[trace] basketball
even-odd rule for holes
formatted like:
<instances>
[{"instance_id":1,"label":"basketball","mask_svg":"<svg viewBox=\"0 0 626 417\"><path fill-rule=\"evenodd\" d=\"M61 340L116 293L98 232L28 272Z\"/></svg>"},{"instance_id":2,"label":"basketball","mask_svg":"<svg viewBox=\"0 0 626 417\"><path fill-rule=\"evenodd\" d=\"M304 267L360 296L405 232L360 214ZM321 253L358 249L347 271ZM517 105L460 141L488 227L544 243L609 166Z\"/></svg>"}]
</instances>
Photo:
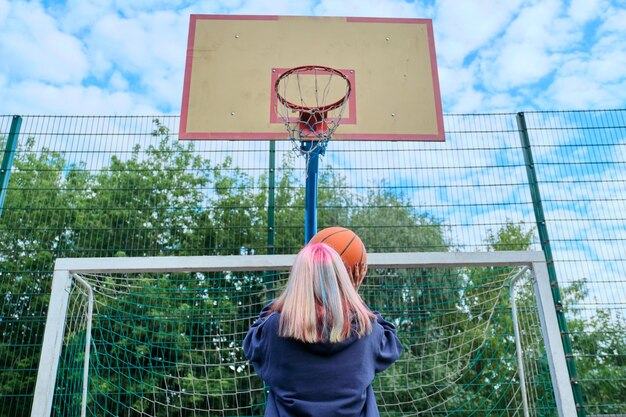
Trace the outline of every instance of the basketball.
<instances>
[{"instance_id":1,"label":"basketball","mask_svg":"<svg viewBox=\"0 0 626 417\"><path fill-rule=\"evenodd\" d=\"M365 247L360 238L352 231L346 228L336 226L323 229L311 238L310 243L324 243L328 245L338 252L346 266L349 270L356 265L367 264L367 256Z\"/></svg>"}]
</instances>

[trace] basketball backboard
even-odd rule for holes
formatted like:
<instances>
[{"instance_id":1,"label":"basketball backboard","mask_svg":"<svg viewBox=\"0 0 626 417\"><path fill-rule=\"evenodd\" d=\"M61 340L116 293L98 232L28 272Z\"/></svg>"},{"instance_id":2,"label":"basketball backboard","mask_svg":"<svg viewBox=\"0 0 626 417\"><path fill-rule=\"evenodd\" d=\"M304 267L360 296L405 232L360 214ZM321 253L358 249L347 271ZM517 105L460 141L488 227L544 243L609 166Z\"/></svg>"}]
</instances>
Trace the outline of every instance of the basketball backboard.
<instances>
[{"instance_id":1,"label":"basketball backboard","mask_svg":"<svg viewBox=\"0 0 626 417\"><path fill-rule=\"evenodd\" d=\"M291 68L309 65L326 66L340 71L351 86L350 96L341 115L340 126L333 136L333 140L444 141L444 131L432 23L429 19L214 15L191 15L181 114L180 139L271 140L288 138L283 121L277 113L276 80ZM332 100L346 93L346 87L339 82L338 90L328 92Z\"/></svg>"}]
</instances>

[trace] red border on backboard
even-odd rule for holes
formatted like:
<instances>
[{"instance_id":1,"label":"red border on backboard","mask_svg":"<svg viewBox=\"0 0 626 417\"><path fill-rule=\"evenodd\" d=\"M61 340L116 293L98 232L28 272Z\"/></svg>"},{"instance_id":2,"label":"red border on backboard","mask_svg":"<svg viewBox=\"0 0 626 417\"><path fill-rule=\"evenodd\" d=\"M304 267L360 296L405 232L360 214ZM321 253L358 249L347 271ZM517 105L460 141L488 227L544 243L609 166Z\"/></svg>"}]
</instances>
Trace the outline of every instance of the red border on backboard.
<instances>
[{"instance_id":1,"label":"red border on backboard","mask_svg":"<svg viewBox=\"0 0 626 417\"><path fill-rule=\"evenodd\" d=\"M191 76L193 59L192 53L194 45L196 25L197 20L277 20L282 16L274 15L223 15L191 14L190 19L190 25L185 66L179 135L180 140L219 140L280 140L285 138L284 133L271 133L261 132L255 133L219 132L208 133L204 132L187 132L187 123ZM435 48L432 20L415 18L382 18L360 17L346 17L346 22L396 23L419 24L426 25L428 37L436 112L438 130L436 134L335 134L332 138L345 140L386 141L445 141L442 106ZM352 92L348 105L350 105L350 117L343 119L341 123L352 124L356 122L356 85L353 81L354 73L352 73ZM274 122L275 113L274 104L275 96L272 92L272 101L270 111L270 120Z\"/></svg>"}]
</instances>

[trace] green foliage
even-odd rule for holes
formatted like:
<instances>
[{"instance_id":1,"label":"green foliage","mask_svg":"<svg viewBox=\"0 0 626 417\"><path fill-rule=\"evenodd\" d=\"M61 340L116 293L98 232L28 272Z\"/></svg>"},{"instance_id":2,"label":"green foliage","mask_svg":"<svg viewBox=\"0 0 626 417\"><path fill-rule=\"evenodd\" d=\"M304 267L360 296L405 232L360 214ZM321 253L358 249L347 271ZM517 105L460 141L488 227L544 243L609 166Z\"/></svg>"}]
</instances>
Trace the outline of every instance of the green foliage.
<instances>
[{"instance_id":1,"label":"green foliage","mask_svg":"<svg viewBox=\"0 0 626 417\"><path fill-rule=\"evenodd\" d=\"M590 317L584 316L587 312L583 301L588 298L589 291L586 279L580 279L562 290L568 321L568 326L578 375L582 385L585 404L593 404L593 410L587 405L587 412L591 414L618 414L623 412L623 405L616 403L616 399L626 398L626 385L624 378L626 371L626 319L618 313L614 315L602 310L596 310Z\"/></svg>"},{"instance_id":2,"label":"green foliage","mask_svg":"<svg viewBox=\"0 0 626 417\"><path fill-rule=\"evenodd\" d=\"M0 351L5 362L3 368L13 371L0 373L0 389L3 395L27 394L33 391L39 355L38 349L15 349L25 344L39 346L43 332L42 313L46 310L53 262L56 257L238 254L241 246L259 253L265 253L267 238L267 176L251 177L234 165L230 157L214 162L195 152L192 144L170 139L168 129L155 119L154 137L159 141L143 149L136 145L128 155L115 155L99 170L89 169L86 162L70 162L68 155L37 147L34 138L29 139L16 155L4 213L0 220L1 290L5 294L3 308L10 312L0 323ZM170 364L165 374L177 375L176 358L166 356L179 349L192 352L192 361L208 360L193 355L206 355L191 334L230 338L225 343L237 343L272 290L272 282L264 283L264 276L241 277L237 281L217 280L186 283L186 290L204 285L204 304L191 306L175 294L180 282L170 276L161 278L156 291L172 291L157 309L148 303L157 296L149 291L139 295L126 291L109 300L94 324L95 333L112 325L96 357L103 362L93 368L112 366L105 361L117 354L125 359L127 376L134 382L129 391L156 392L165 385L180 384L177 389L205 386L207 395L186 397L183 408L202 402L245 403L248 399L209 394L246 390L217 375L230 372L229 364L246 362L240 351L233 357L208 358L214 363L223 363L209 383L204 375L194 373L181 375L176 381L149 374L144 376L141 370ZM363 201L349 191L346 179L330 168L321 173L319 181L319 225L353 225L365 234L372 227L377 232L367 236L375 249L379 232L387 250L412 246L442 247L443 241L437 223L411 211L406 204L388 193L371 194ZM276 253L294 253L302 246L304 194L300 172L294 169L295 157L290 153L281 163L275 189ZM95 372L91 378L92 401L105 394L116 399L107 406L115 409L119 403L132 404L139 410L148 411L143 400L120 393L115 387L117 377ZM136 325L111 324L110 318L120 315L123 307L124 314L137 315ZM77 358L68 358L66 380L79 381ZM394 227L403 232L386 235L385 227ZM23 406L23 415L28 415L30 406ZM168 398L159 397L158 402L167 403ZM77 346L78 338L69 344ZM224 322L223 317L234 318Z\"/></svg>"},{"instance_id":3,"label":"green foliage","mask_svg":"<svg viewBox=\"0 0 626 417\"><path fill-rule=\"evenodd\" d=\"M355 209L350 219L350 226L361 238L370 252L402 252L425 251L447 251L449 245L444 238L444 230L441 224L426 214L417 214L407 200L397 196L382 182L378 188L369 191L363 202Z\"/></svg>"},{"instance_id":4,"label":"green foliage","mask_svg":"<svg viewBox=\"0 0 626 417\"><path fill-rule=\"evenodd\" d=\"M249 177L238 168L232 166L232 159L228 157L214 169L214 185L215 195L208 201L208 206L203 215L206 224L213 225L206 230L204 245L207 249L210 248L209 254L239 254L241 247L252 248L259 253L263 253L259 249L264 248L267 220L267 190L259 185L266 181L264 176L258 180L260 184L255 184L253 179Z\"/></svg>"},{"instance_id":5,"label":"green foliage","mask_svg":"<svg viewBox=\"0 0 626 417\"><path fill-rule=\"evenodd\" d=\"M212 168L210 162L194 154L192 144L185 145L171 140L161 125L157 122L157 129L154 134L161 137L158 145L149 147L142 153L137 145L128 159L123 160L113 154L109 166L94 176L91 182L89 198L81 200L82 210L78 211L85 217L76 229L76 251L82 252L100 249L99 255L111 256L121 249L131 256L151 256L177 252L199 246L197 230L206 229L201 214L205 197L202 191L214 181L214 175L220 168ZM97 237L94 242L94 233Z\"/></svg>"},{"instance_id":6,"label":"green foliage","mask_svg":"<svg viewBox=\"0 0 626 417\"><path fill-rule=\"evenodd\" d=\"M560 288L567 315L567 324L579 379L582 386L585 404L593 404L595 409L590 409L587 405L587 413L596 414L618 414L624 411L621 404L617 404L615 399L626 398L626 384L623 377L626 373L626 320L620 314L612 315L605 311L597 310L590 316L586 316L587 312L584 303L589 297L590 293L586 279L580 279ZM495 233L490 232L487 241L492 250L528 250L531 244L533 229L525 230L524 224L508 223Z\"/></svg>"},{"instance_id":7,"label":"green foliage","mask_svg":"<svg viewBox=\"0 0 626 417\"><path fill-rule=\"evenodd\" d=\"M483 335L483 343L473 360L469 372L464 376L470 390L475 392L477 397L482 399L489 408L499 408L517 396L518 374L509 386L496 383L498 375L503 370L512 370L518 368L513 326L510 284L512 277L520 271L516 268L500 267L482 267L478 268L464 268L463 272L467 278L465 284L463 305L471 317L486 317L481 306L488 304L494 305L492 324L487 333ZM549 369L546 355L539 331L538 316L534 291L530 275L522 275L514 287L516 292L515 298L519 317L518 322L527 324L520 329L524 359L533 370L532 374L527 374L526 388L532 393L531 402L538 416L556 416L552 386L549 380ZM532 228L527 229L523 222L518 224L508 221L496 231L489 230L485 242L489 251L529 250L534 232ZM499 290L482 293L475 290L484 285L491 285ZM484 388L492 385L491 392L486 392ZM474 331L481 330L479 326Z\"/></svg>"},{"instance_id":8,"label":"green foliage","mask_svg":"<svg viewBox=\"0 0 626 417\"><path fill-rule=\"evenodd\" d=\"M49 210L55 207L75 207L81 192L75 192L75 188L83 188L88 176L79 173L63 174L66 163L62 154L45 149L35 152L35 141L31 137L21 147L15 158L2 216L0 220L0 293L2 297L0 323L0 397L5 398L13 397L12 404L0 407L0 416L24 415L30 414L30 402L25 401L33 393L40 353L40 346L44 325L42 318L45 314L48 302L50 274L55 256L65 254L64 249L71 240L69 225L77 219L76 212L67 210Z\"/></svg>"},{"instance_id":9,"label":"green foliage","mask_svg":"<svg viewBox=\"0 0 626 417\"><path fill-rule=\"evenodd\" d=\"M532 238L535 230L532 228L525 230L524 223L516 224L508 220L506 224L496 231L495 233L491 230L488 231L487 239L486 240L490 250L497 251L503 251L508 250L510 251L517 250L521 251L529 249L532 243Z\"/></svg>"},{"instance_id":10,"label":"green foliage","mask_svg":"<svg viewBox=\"0 0 626 417\"><path fill-rule=\"evenodd\" d=\"M19 407L0 408L0 416L20 417L30 415L29 395L33 393L54 258L60 257L198 255L237 255L242 246L259 254L267 251L268 215L267 175L252 178L228 158L216 162L194 152L193 144L174 141L166 128L156 119L154 133L158 143L123 156L113 155L100 170L90 170L84 162L69 162L70 155L36 147L31 137L16 155L3 215L0 219L0 293L4 304L0 324L0 397L26 398ZM241 408L257 414L263 402L261 382L252 377L238 346L252 319L275 290L270 275L236 274L217 276L193 274L190 281L174 275L142 277L142 293L121 287L116 298L108 298L94 322L95 334L102 338L94 370L112 368L114 356L124 357L123 374L93 372L90 383L91 403L107 397L103 404L115 415L123 404L150 415L191 415L192 408ZM481 268L432 271L408 278L402 271L375 271L378 278L367 281L364 296L373 307L383 309L398 325L410 359L379 381L383 398L407 405L416 391L445 401L449 410L464 408L472 401L483 409L503 408L510 395L504 387L489 389L499 366L514 366L510 340L503 336L510 333L510 319L502 318L461 374L454 363L433 356L442 346L426 344L427 340L444 339L462 355L471 350L463 345L463 338L479 339L479 327L471 327L468 318L482 321L478 306L485 303L484 295L473 292L473 285L488 280L494 271ZM443 251L451 249L441 222L417 210L383 183L363 196L350 190L347 179L331 168L324 170L319 179L319 228L336 225L350 227L360 235L370 252L421 251ZM589 375L595 404L626 396L618 375L624 372L624 319L598 314L590 321L579 316L570 323L579 368ZM275 191L275 253L294 253L303 245L304 188L292 154L280 162ZM527 250L534 232L511 222L487 235L488 250ZM80 354L67 359L68 380L79 381ZM176 353L185 352L184 362L198 364L208 361L219 365L210 369L181 367ZM583 296L585 288L581 283L565 290L571 306ZM455 311L434 324L437 308ZM179 410L156 409L154 404L169 404L175 400ZM112 319L123 314L132 318L132 325ZM81 335L73 335L70 344L80 350ZM174 400L168 392L195 392ZM122 374L128 382L127 393L119 390ZM496 300L498 309L509 308L502 296ZM425 410L432 405L426 401L411 405ZM234 372L241 373L242 379L226 378ZM74 393L68 393L68 401L77 402ZM154 400L150 402L135 393L142 393ZM452 327L452 323L466 323L465 327ZM102 285L119 285L103 280Z\"/></svg>"}]
</instances>

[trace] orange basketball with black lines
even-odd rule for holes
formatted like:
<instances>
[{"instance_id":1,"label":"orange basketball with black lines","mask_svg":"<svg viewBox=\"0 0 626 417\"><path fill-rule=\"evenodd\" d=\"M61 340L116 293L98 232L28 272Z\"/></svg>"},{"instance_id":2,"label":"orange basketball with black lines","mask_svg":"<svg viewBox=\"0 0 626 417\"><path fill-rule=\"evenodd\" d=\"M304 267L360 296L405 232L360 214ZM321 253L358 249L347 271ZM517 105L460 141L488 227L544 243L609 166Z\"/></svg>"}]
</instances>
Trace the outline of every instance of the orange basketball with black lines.
<instances>
[{"instance_id":1,"label":"orange basketball with black lines","mask_svg":"<svg viewBox=\"0 0 626 417\"><path fill-rule=\"evenodd\" d=\"M347 268L351 268L358 264L359 265L367 263L367 255L365 247L360 238L352 231L343 227L334 226L322 230L312 237L309 243L324 243L328 245L338 252Z\"/></svg>"}]
</instances>

